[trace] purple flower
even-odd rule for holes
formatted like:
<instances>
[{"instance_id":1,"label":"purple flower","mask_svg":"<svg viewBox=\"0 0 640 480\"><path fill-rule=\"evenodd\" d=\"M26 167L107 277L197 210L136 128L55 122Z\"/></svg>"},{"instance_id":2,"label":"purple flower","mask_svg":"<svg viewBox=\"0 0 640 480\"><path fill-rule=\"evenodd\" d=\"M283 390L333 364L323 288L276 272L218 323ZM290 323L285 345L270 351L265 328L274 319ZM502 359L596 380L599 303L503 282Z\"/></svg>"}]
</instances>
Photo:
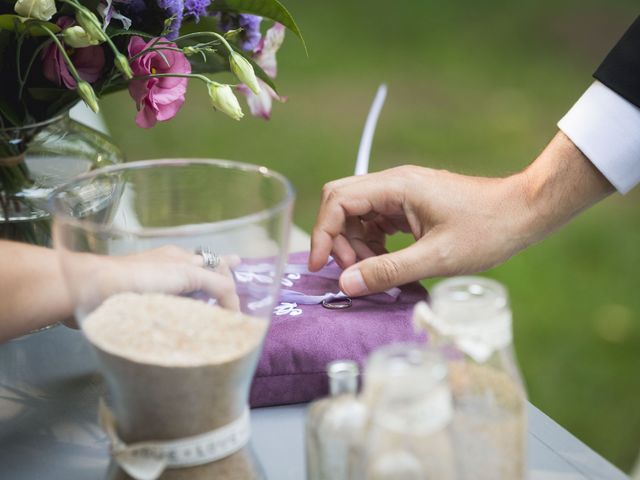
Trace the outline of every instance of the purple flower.
<instances>
[{"instance_id":1,"label":"purple flower","mask_svg":"<svg viewBox=\"0 0 640 480\"><path fill-rule=\"evenodd\" d=\"M169 40L174 40L178 37L183 18L184 2L183 0L157 0L157 4L160 9L164 10L167 19L171 19L170 24L165 36Z\"/></svg>"},{"instance_id":2,"label":"purple flower","mask_svg":"<svg viewBox=\"0 0 640 480\"><path fill-rule=\"evenodd\" d=\"M122 3L127 5L129 10L134 14L139 15L145 12L147 8L144 0L118 0Z\"/></svg>"},{"instance_id":3,"label":"purple flower","mask_svg":"<svg viewBox=\"0 0 640 480\"><path fill-rule=\"evenodd\" d=\"M175 51L176 45L169 43L164 51L147 51L155 40L146 41L139 37L133 36L130 40L128 49L130 58L135 56L140 55L131 62L131 67L135 77L129 84L129 91L131 96L136 102L138 113L136 117L136 123L143 128L149 128L155 125L157 121L164 121L174 117L184 102L188 79L183 77L152 77L157 74L187 74L191 72L191 65L183 53ZM160 38L163 42L167 40Z\"/></svg>"},{"instance_id":4,"label":"purple flower","mask_svg":"<svg viewBox=\"0 0 640 480\"><path fill-rule=\"evenodd\" d=\"M199 22L201 16L206 16L207 12L207 9L211 3L211 0L184 0L185 14L189 15L194 17L196 22Z\"/></svg>"},{"instance_id":5,"label":"purple flower","mask_svg":"<svg viewBox=\"0 0 640 480\"><path fill-rule=\"evenodd\" d=\"M220 28L225 32L241 28L244 30L239 34L240 42L240 47L246 51L253 51L258 45L261 39L260 25L263 17L246 14L222 13L220 19Z\"/></svg>"}]
</instances>

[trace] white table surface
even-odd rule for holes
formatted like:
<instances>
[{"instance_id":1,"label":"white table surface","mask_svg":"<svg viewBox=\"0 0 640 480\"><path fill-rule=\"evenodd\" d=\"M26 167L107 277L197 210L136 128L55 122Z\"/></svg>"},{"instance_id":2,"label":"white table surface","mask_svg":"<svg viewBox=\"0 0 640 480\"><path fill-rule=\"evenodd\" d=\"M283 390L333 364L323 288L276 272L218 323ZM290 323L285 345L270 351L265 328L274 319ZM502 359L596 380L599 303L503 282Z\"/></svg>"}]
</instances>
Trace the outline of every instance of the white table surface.
<instances>
[{"instance_id":1,"label":"white table surface","mask_svg":"<svg viewBox=\"0 0 640 480\"><path fill-rule=\"evenodd\" d=\"M97 424L97 402L104 389L93 355L80 332L60 326L0 345L0 480L97 480L103 478L108 462L107 440ZM530 480L626 479L625 475L530 404L529 411L528 466ZM252 409L253 445L270 480L304 480L304 418L306 405Z\"/></svg>"}]
</instances>

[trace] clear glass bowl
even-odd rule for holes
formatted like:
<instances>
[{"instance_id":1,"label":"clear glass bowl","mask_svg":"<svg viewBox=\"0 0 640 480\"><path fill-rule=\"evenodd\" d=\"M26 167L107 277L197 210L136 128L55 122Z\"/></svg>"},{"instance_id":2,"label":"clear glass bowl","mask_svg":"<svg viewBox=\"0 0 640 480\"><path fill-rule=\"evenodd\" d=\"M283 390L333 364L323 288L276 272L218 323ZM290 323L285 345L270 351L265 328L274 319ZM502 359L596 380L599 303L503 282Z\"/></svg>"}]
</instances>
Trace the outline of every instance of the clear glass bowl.
<instances>
[{"instance_id":1,"label":"clear glass bowl","mask_svg":"<svg viewBox=\"0 0 640 480\"><path fill-rule=\"evenodd\" d=\"M209 432L240 419L246 410L249 387L279 288L288 247L289 228L294 195L288 180L264 167L228 161L195 159L141 161L97 170L81 176L57 189L49 199L54 218L53 236L78 321L95 349L107 384L119 438L128 443L173 440ZM261 478L249 448L242 448L221 460L191 468L166 470L162 478L180 478L188 472L190 478L223 478L226 471L244 472L240 478ZM229 329L262 321L256 343L236 355L229 353L230 345L208 340ZM207 248L223 261L216 269L208 268L198 250ZM215 310L208 304L224 306L195 332L193 317ZM226 282L235 287L236 302L229 302L229 289L217 288ZM248 339L235 335L228 343L247 344ZM102 318L102 331L92 329L97 317ZM122 472L114 466L112 478L121 478ZM135 317L136 321L123 327L125 320ZM186 271L191 281L182 282ZM139 329L143 321L149 330Z\"/></svg>"}]
</instances>

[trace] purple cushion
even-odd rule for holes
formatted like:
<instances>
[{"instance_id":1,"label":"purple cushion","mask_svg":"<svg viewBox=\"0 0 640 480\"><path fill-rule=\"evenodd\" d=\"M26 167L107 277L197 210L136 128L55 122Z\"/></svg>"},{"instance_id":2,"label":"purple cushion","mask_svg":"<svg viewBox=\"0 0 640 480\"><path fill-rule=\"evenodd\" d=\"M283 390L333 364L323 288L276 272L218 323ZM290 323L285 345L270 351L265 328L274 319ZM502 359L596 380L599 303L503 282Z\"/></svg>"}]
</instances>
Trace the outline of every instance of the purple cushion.
<instances>
[{"instance_id":1,"label":"purple cushion","mask_svg":"<svg viewBox=\"0 0 640 480\"><path fill-rule=\"evenodd\" d=\"M426 341L425 335L414 332L411 319L414 305L419 301L426 299L427 292L419 283L412 283L402 287L397 300L386 294L378 294L354 299L351 308L339 310L328 309L320 305L297 305L302 312L291 311L289 315L286 308L280 310L280 315L274 314L253 382L250 395L250 406L257 407L307 402L328 394L328 383L325 371L326 364L336 359L349 359L357 361L361 366L371 351L385 344L400 341ZM312 295L319 295L339 291L338 280L314 276L303 275L294 281L291 288ZM307 264L308 252L300 252L290 255L289 264Z\"/></svg>"}]
</instances>

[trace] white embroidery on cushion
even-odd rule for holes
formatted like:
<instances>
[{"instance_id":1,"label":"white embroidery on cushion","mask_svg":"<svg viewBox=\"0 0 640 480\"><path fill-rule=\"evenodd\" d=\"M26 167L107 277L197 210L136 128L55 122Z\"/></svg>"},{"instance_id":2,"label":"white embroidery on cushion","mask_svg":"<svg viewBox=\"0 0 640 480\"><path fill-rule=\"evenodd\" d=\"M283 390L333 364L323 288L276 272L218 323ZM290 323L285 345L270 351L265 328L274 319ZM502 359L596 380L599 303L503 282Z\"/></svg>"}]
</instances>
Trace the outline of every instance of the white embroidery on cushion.
<instances>
[{"instance_id":1,"label":"white embroidery on cushion","mask_svg":"<svg viewBox=\"0 0 640 480\"><path fill-rule=\"evenodd\" d=\"M256 310L262 308L271 304L272 300L272 296L269 295L259 300L254 301L247 304L247 307L251 310Z\"/></svg>"},{"instance_id":2,"label":"white embroidery on cushion","mask_svg":"<svg viewBox=\"0 0 640 480\"><path fill-rule=\"evenodd\" d=\"M275 274L273 271L266 274L249 271L236 270L234 273L237 281L241 283L248 283L254 281L264 284L273 284ZM291 273L282 278L281 283L284 286L289 287L293 286L293 280L297 280L301 278L301 275L296 273Z\"/></svg>"},{"instance_id":3,"label":"white embroidery on cushion","mask_svg":"<svg viewBox=\"0 0 640 480\"><path fill-rule=\"evenodd\" d=\"M288 287L292 287L293 285L293 280L297 280L301 278L301 275L296 273L291 273L286 275L286 277L283 277L281 281L282 286Z\"/></svg>"},{"instance_id":4,"label":"white embroidery on cushion","mask_svg":"<svg viewBox=\"0 0 640 480\"><path fill-rule=\"evenodd\" d=\"M264 284L273 284L273 277L269 275L265 275L253 272L245 271L235 271L234 273L237 281L243 283L248 283L254 281Z\"/></svg>"},{"instance_id":5,"label":"white embroidery on cushion","mask_svg":"<svg viewBox=\"0 0 640 480\"><path fill-rule=\"evenodd\" d=\"M282 302L274 308L274 314L277 316L286 316L284 315L293 316L297 316L303 313L302 309L298 308L297 303Z\"/></svg>"}]
</instances>

